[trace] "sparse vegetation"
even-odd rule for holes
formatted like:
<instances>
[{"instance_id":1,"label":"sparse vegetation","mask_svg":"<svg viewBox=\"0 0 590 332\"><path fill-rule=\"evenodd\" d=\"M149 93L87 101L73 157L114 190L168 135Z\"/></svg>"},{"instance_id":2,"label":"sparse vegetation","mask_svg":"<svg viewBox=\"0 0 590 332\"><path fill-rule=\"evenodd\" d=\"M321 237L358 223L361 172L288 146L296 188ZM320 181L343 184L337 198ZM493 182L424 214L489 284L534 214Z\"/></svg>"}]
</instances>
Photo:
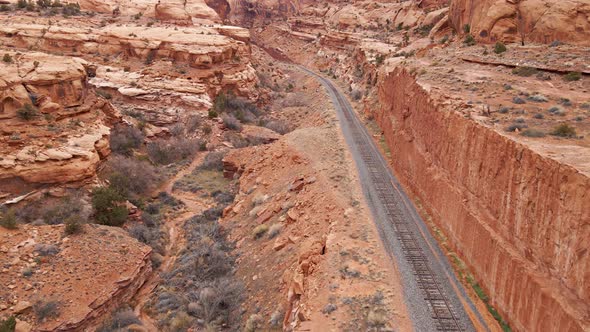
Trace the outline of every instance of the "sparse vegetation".
<instances>
[{"instance_id":1,"label":"sparse vegetation","mask_svg":"<svg viewBox=\"0 0 590 332\"><path fill-rule=\"evenodd\" d=\"M29 121L33 119L38 116L38 109L34 106L28 103L22 107L17 110L17 116L21 119L27 121Z\"/></svg>"},{"instance_id":2,"label":"sparse vegetation","mask_svg":"<svg viewBox=\"0 0 590 332\"><path fill-rule=\"evenodd\" d=\"M110 138L110 147L113 152L119 154L129 156L133 155L133 149L138 149L144 141L144 137L141 131L135 127L123 125L118 125L112 130Z\"/></svg>"},{"instance_id":3,"label":"sparse vegetation","mask_svg":"<svg viewBox=\"0 0 590 332\"><path fill-rule=\"evenodd\" d=\"M146 195L153 191L160 179L155 168L150 163L145 161L118 155L116 155L109 159L107 171L109 181L111 187L124 197L128 199L132 199L137 198L142 195Z\"/></svg>"},{"instance_id":4,"label":"sparse vegetation","mask_svg":"<svg viewBox=\"0 0 590 332\"><path fill-rule=\"evenodd\" d=\"M151 161L157 164L166 165L188 159L194 155L197 151L199 146L197 140L180 138L174 138L172 139L153 142L147 145L147 152Z\"/></svg>"},{"instance_id":5,"label":"sparse vegetation","mask_svg":"<svg viewBox=\"0 0 590 332\"><path fill-rule=\"evenodd\" d=\"M242 130L242 126L239 120L235 118L232 114L224 114L222 120L223 118L223 123L225 127L231 130L241 131Z\"/></svg>"},{"instance_id":6,"label":"sparse vegetation","mask_svg":"<svg viewBox=\"0 0 590 332\"><path fill-rule=\"evenodd\" d=\"M527 129L521 132L522 137L523 136L537 138L545 137L547 135L542 131L534 129Z\"/></svg>"},{"instance_id":7,"label":"sparse vegetation","mask_svg":"<svg viewBox=\"0 0 590 332\"><path fill-rule=\"evenodd\" d=\"M529 77L535 75L539 72L538 69L531 67L523 66L525 67L517 67L512 70L512 74L523 77Z\"/></svg>"},{"instance_id":8,"label":"sparse vegetation","mask_svg":"<svg viewBox=\"0 0 590 332\"><path fill-rule=\"evenodd\" d=\"M199 167L199 169L206 170L213 170L222 171L223 169L223 163L222 161L226 153L222 152L209 152L205 157L203 162Z\"/></svg>"},{"instance_id":9,"label":"sparse vegetation","mask_svg":"<svg viewBox=\"0 0 590 332\"><path fill-rule=\"evenodd\" d=\"M506 130L508 132L522 131L524 129L529 127L525 124L520 123L516 123L507 127Z\"/></svg>"},{"instance_id":10,"label":"sparse vegetation","mask_svg":"<svg viewBox=\"0 0 590 332\"><path fill-rule=\"evenodd\" d=\"M577 135L575 128L569 125L570 124L563 123L554 128L552 132L551 131L551 135L560 137L569 138L575 138Z\"/></svg>"},{"instance_id":11,"label":"sparse vegetation","mask_svg":"<svg viewBox=\"0 0 590 332\"><path fill-rule=\"evenodd\" d=\"M264 128L265 127L283 135L288 133L292 131L292 129L286 121L278 120L273 120L264 124Z\"/></svg>"},{"instance_id":12,"label":"sparse vegetation","mask_svg":"<svg viewBox=\"0 0 590 332\"><path fill-rule=\"evenodd\" d=\"M106 332L117 331L126 327L134 324L138 325L142 325L142 324L138 317L134 313L132 309L127 306L112 313L111 318L105 322L102 326L97 329L97 332Z\"/></svg>"},{"instance_id":13,"label":"sparse vegetation","mask_svg":"<svg viewBox=\"0 0 590 332\"><path fill-rule=\"evenodd\" d=\"M563 77L564 80L568 82L577 81L581 80L582 76L583 75L579 72L570 72Z\"/></svg>"},{"instance_id":14,"label":"sparse vegetation","mask_svg":"<svg viewBox=\"0 0 590 332\"><path fill-rule=\"evenodd\" d=\"M46 301L41 300L36 302L33 306L33 310L38 321L41 322L47 319L52 318L57 318L60 314L60 302L52 300Z\"/></svg>"}]
</instances>

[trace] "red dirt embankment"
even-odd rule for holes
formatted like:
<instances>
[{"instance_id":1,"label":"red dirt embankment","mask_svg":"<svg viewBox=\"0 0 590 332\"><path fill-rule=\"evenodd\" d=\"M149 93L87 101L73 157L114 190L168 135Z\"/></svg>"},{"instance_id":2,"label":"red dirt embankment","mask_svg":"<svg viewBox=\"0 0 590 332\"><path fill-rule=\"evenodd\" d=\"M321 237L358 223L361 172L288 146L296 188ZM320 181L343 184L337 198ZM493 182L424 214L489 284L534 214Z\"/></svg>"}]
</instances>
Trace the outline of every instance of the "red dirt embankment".
<instances>
[{"instance_id":1,"label":"red dirt embankment","mask_svg":"<svg viewBox=\"0 0 590 332\"><path fill-rule=\"evenodd\" d=\"M443 106L441 101L424 90L406 70L398 68L384 78L379 89L381 108L376 110L374 115L382 129L393 156L391 162L398 177L408 192L422 203L436 225L443 230L451 245L467 263L495 305L516 331L582 331L590 329L588 314L590 299L590 264L587 247L590 236L590 179L574 168L543 156L499 133Z\"/></svg>"}]
</instances>

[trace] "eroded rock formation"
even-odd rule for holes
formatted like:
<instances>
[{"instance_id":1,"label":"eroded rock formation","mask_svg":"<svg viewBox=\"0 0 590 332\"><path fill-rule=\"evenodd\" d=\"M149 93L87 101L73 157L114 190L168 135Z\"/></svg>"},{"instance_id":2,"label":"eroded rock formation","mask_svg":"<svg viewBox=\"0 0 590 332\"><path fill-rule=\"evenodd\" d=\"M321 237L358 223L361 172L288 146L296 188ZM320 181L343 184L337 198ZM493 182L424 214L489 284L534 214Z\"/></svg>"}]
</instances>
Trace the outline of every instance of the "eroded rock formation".
<instances>
[{"instance_id":1,"label":"eroded rock formation","mask_svg":"<svg viewBox=\"0 0 590 332\"><path fill-rule=\"evenodd\" d=\"M528 42L549 43L557 41L586 46L590 46L590 40L588 36L590 32L590 3L584 0L522 0L518 1L500 0L452 0L449 14L450 20L456 31L463 32L465 26L469 25L472 34L481 41L490 42L500 41L507 42Z\"/></svg>"},{"instance_id":2,"label":"eroded rock formation","mask_svg":"<svg viewBox=\"0 0 590 332\"><path fill-rule=\"evenodd\" d=\"M0 180L17 177L31 183L58 183L76 181L92 176L100 160L109 154L108 137L110 129L108 125L117 119L117 112L103 99L90 92L87 83L86 61L77 58L54 56L41 53L18 54L14 52L6 52L12 62L1 62L0 67L0 129L2 142L0 149Z\"/></svg>"}]
</instances>

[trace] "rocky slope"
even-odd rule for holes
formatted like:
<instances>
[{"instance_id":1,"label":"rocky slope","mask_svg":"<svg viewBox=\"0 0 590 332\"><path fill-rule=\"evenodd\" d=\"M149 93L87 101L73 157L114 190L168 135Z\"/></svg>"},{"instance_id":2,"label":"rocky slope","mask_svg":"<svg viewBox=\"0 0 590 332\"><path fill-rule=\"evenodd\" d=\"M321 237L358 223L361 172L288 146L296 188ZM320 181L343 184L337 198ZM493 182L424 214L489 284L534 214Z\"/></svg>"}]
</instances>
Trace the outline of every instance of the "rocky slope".
<instances>
[{"instance_id":1,"label":"rocky slope","mask_svg":"<svg viewBox=\"0 0 590 332\"><path fill-rule=\"evenodd\" d=\"M96 96L90 89L87 82L86 61L77 58L54 56L41 53L25 53L5 52L5 58L12 60L0 63L0 117L2 140L0 151L0 180L7 180L17 177L29 183L61 183L81 180L93 175L100 160L109 155L108 137L110 124L118 117L117 112L103 99Z\"/></svg>"},{"instance_id":2,"label":"rocky slope","mask_svg":"<svg viewBox=\"0 0 590 332\"><path fill-rule=\"evenodd\" d=\"M0 261L4 269L0 275L0 280L4 286L0 292L0 311L4 314L17 314L22 331L81 331L95 326L110 312L130 299L152 271L149 256L152 249L130 238L122 229L87 224L83 234L63 237L63 226L24 226L17 230L7 230L0 227Z\"/></svg>"}]
</instances>

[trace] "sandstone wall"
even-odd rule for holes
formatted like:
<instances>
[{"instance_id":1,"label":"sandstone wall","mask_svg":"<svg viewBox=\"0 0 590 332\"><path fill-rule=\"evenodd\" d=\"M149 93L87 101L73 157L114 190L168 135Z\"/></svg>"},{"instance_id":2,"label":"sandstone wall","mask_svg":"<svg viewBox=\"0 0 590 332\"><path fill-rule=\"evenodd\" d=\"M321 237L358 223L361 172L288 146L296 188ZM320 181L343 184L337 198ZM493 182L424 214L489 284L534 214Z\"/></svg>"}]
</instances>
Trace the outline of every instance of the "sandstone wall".
<instances>
[{"instance_id":1,"label":"sandstone wall","mask_svg":"<svg viewBox=\"0 0 590 332\"><path fill-rule=\"evenodd\" d=\"M586 46L590 46L590 3L585 0L524 0L520 1L504 0L451 0L449 17L456 31L463 32L463 28L466 24L470 24L472 34L482 42L494 42L498 40L509 42L521 41L522 35L527 42L550 43L557 40L568 43Z\"/></svg>"},{"instance_id":2,"label":"sandstone wall","mask_svg":"<svg viewBox=\"0 0 590 332\"><path fill-rule=\"evenodd\" d=\"M443 107L416 83L415 79L403 69L397 68L381 81L379 89L381 108L375 111L375 116L383 131L393 156L392 161L394 170L408 192L422 203L435 222L444 232L454 248L467 263L495 305L516 331L587 331L590 327L588 316L590 297L590 263L587 246L590 235L590 179L573 168L542 156L494 131Z\"/></svg>"}]
</instances>

